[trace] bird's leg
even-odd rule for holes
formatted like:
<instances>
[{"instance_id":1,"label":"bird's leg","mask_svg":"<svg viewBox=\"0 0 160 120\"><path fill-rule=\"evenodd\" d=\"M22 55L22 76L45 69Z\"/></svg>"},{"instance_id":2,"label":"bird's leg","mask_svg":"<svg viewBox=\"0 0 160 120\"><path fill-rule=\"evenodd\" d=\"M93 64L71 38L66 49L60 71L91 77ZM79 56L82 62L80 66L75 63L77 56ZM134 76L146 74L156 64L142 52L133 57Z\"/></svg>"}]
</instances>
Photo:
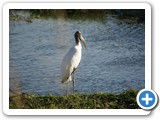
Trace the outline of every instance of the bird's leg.
<instances>
[{"instance_id":1,"label":"bird's leg","mask_svg":"<svg viewBox=\"0 0 160 120\"><path fill-rule=\"evenodd\" d=\"M68 97L68 92L69 86L69 82L67 82L66 85L66 94Z\"/></svg>"},{"instance_id":2,"label":"bird's leg","mask_svg":"<svg viewBox=\"0 0 160 120\"><path fill-rule=\"evenodd\" d=\"M74 68L72 74L71 73L72 77L73 87L72 86L73 90L73 95L75 93L74 86L75 84L74 75L76 68Z\"/></svg>"},{"instance_id":3,"label":"bird's leg","mask_svg":"<svg viewBox=\"0 0 160 120\"><path fill-rule=\"evenodd\" d=\"M75 91L74 88L75 83L74 76L74 72L72 77L73 87L73 95Z\"/></svg>"}]
</instances>

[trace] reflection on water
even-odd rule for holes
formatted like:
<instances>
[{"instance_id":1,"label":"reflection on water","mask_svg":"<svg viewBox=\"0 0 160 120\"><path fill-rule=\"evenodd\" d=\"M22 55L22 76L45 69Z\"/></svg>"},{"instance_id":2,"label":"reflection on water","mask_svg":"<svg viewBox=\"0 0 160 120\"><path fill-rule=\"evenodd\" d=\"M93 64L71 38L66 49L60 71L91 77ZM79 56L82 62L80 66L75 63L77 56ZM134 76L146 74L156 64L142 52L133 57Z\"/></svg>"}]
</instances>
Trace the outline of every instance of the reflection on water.
<instances>
[{"instance_id":1,"label":"reflection on water","mask_svg":"<svg viewBox=\"0 0 160 120\"><path fill-rule=\"evenodd\" d=\"M74 38L74 34L77 30L81 31L86 41L88 49L87 50L83 49L83 53L81 62L75 74L75 78L76 84L75 88L77 92L81 93L102 92L119 92L131 88L140 89L144 88L145 84L145 55L144 51L145 41L145 28L144 24L128 24L120 22L115 17L110 15L102 22L86 20L79 20L51 19L34 19L31 24L24 21L10 21L10 47L9 51L10 57L10 89L13 89L18 86L21 91L25 92L43 94L65 94L65 84L61 84L60 79L60 68L63 57L66 53L75 43Z\"/></svg>"}]
</instances>

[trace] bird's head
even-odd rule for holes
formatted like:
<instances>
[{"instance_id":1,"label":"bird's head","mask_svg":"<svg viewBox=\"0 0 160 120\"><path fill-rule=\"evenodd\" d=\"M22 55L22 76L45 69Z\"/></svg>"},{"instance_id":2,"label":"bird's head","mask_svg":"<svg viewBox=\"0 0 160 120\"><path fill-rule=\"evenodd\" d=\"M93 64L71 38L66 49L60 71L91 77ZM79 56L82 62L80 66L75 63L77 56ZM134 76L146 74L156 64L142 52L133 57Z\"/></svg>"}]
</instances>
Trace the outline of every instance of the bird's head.
<instances>
[{"instance_id":1,"label":"bird's head","mask_svg":"<svg viewBox=\"0 0 160 120\"><path fill-rule=\"evenodd\" d=\"M78 30L75 34L76 44L78 44L81 40L81 43L85 46L83 47L87 48L86 44L81 32L79 31Z\"/></svg>"}]
</instances>

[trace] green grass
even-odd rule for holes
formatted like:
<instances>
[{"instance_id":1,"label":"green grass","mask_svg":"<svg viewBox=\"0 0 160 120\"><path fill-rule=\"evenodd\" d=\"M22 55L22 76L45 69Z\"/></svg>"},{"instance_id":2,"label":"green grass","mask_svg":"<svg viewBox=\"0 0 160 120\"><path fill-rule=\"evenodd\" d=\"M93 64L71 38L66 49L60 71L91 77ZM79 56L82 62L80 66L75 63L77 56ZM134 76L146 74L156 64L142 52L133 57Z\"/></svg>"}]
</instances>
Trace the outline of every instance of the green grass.
<instances>
[{"instance_id":1,"label":"green grass","mask_svg":"<svg viewBox=\"0 0 160 120\"><path fill-rule=\"evenodd\" d=\"M111 15L116 15L119 20L121 20L121 22L132 24L140 23L144 23L145 19L145 10L143 9L119 9L121 10L115 9L22 9L10 9L10 20L13 21L18 21L22 20L27 22L31 24L34 19L40 19L38 18L46 19L50 18L54 19L58 19L60 18L68 20L70 19L73 20L85 20L94 21L103 22L106 20L106 16ZM19 12L29 13L29 15L27 18L21 15L22 14L16 14Z\"/></svg>"},{"instance_id":2,"label":"green grass","mask_svg":"<svg viewBox=\"0 0 160 120\"><path fill-rule=\"evenodd\" d=\"M136 96L138 92L137 90L131 89L132 90L125 91L121 93L114 94L108 93L103 93L85 94L79 94L79 93L72 95L64 96L60 96L50 95L52 94L41 96L39 95L22 93L21 95L14 96L10 96L9 101L9 108L12 109L137 109L139 108L136 101Z\"/></svg>"}]
</instances>

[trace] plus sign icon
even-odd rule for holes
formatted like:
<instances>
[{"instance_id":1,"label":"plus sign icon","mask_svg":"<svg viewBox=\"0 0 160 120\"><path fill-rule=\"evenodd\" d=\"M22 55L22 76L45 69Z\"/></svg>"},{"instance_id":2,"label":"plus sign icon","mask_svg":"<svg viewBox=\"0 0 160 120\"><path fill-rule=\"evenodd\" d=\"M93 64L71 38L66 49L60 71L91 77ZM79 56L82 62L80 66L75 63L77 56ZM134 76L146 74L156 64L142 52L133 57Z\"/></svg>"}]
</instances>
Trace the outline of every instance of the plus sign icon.
<instances>
[{"instance_id":1,"label":"plus sign icon","mask_svg":"<svg viewBox=\"0 0 160 120\"><path fill-rule=\"evenodd\" d=\"M157 101L158 97L157 99L157 94L152 90L151 90L144 89L140 91L137 96L137 102L140 107L145 110L149 110L155 107L156 106L158 99Z\"/></svg>"}]
</instances>

